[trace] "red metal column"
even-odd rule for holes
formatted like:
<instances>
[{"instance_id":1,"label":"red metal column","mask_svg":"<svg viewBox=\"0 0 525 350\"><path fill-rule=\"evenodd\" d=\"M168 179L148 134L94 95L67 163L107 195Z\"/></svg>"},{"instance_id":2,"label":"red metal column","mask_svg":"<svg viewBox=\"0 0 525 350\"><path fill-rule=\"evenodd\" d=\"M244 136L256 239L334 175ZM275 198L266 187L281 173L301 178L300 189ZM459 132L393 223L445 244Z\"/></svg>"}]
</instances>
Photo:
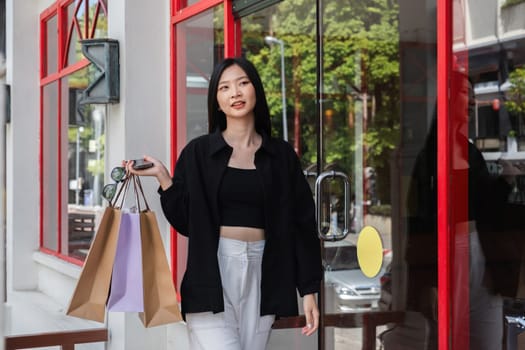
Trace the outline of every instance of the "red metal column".
<instances>
[{"instance_id":1,"label":"red metal column","mask_svg":"<svg viewBox=\"0 0 525 350\"><path fill-rule=\"evenodd\" d=\"M450 293L451 287L450 283L451 279L451 239L449 202L450 198L450 150L451 146L449 142L449 96L452 50L452 0L437 0L437 114L438 120L437 143L437 158L438 222L438 327L438 350L450 350L449 340L451 336L450 317L451 298Z\"/></svg>"},{"instance_id":2,"label":"red metal column","mask_svg":"<svg viewBox=\"0 0 525 350\"><path fill-rule=\"evenodd\" d=\"M173 17L178 10L179 9L177 0L172 0L170 3L170 37L170 94L170 139L170 170L173 170L176 159L176 151L177 140L175 112L175 105L176 87L175 83L176 79L175 59L176 51L175 47L177 42L175 32L176 25L174 24ZM170 259L172 275L172 278L178 291L177 278L177 268L178 270L177 258L178 236L176 231L170 226Z\"/></svg>"},{"instance_id":3,"label":"red metal column","mask_svg":"<svg viewBox=\"0 0 525 350\"><path fill-rule=\"evenodd\" d=\"M233 0L225 0L224 3L224 54L225 58L230 57L234 57L236 53L235 48L235 39L234 22L233 9Z\"/></svg>"}]
</instances>

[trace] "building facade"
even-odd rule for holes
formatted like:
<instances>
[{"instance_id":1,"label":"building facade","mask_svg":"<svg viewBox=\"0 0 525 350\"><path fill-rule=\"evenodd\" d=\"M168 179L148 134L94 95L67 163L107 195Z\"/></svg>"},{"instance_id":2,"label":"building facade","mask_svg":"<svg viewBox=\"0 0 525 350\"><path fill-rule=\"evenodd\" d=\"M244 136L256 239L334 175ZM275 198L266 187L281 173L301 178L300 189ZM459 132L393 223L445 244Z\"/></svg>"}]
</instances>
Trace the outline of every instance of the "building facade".
<instances>
[{"instance_id":1,"label":"building facade","mask_svg":"<svg viewBox=\"0 0 525 350\"><path fill-rule=\"evenodd\" d=\"M370 348L382 341L385 349L478 349L517 348L525 308L521 303L522 216L525 211L525 24L525 1L504 0L398 0L341 1L329 0L242 1L238 0L180 0L145 2L130 0L6 0L5 5L5 76L0 74L2 110L5 209L3 206L6 302L3 320L7 334L20 333L15 302L36 292L66 309L106 203L102 196L104 186L112 181L110 171L124 160L153 155L173 169L179 153L188 141L207 132L206 94L208 81L214 66L224 57L244 55L253 62L261 74L269 103L274 136L288 140L297 151L316 198L325 276L321 295L321 329L314 338L299 336L300 317L276 321L269 348L353 349ZM187 349L184 323L144 329L136 314L108 313L106 324L111 340L93 347L112 349ZM167 224L161 212L155 181L143 179L148 202L157 215L177 289L185 269L186 241ZM90 328L98 325L63 315L60 322L67 328ZM31 331L50 331L51 324Z\"/></svg>"}]
</instances>

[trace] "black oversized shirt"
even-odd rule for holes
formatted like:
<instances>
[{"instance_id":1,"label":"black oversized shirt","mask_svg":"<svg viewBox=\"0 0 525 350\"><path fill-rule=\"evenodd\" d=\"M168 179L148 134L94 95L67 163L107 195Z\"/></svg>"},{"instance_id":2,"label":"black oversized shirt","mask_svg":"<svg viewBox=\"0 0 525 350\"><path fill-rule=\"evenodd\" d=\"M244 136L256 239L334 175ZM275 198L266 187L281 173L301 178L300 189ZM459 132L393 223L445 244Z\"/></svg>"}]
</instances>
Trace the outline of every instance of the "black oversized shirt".
<instances>
[{"instance_id":1,"label":"black oversized shirt","mask_svg":"<svg viewBox=\"0 0 525 350\"><path fill-rule=\"evenodd\" d=\"M298 315L297 290L301 296L319 292L323 272L320 254L320 242L316 232L315 207L311 191L302 171L298 157L288 142L263 135L262 145L255 154L256 171L264 186L265 233L266 239L262 264L261 303L261 315L273 314L279 317ZM176 163L172 185L164 191L160 191L162 208L168 221L181 234L188 237L188 249L187 266L181 286L182 314L210 311L215 313L224 311L223 294L217 255L220 221L218 202L218 193L221 180L233 150L224 140L221 131L191 140L182 151Z\"/></svg>"}]
</instances>

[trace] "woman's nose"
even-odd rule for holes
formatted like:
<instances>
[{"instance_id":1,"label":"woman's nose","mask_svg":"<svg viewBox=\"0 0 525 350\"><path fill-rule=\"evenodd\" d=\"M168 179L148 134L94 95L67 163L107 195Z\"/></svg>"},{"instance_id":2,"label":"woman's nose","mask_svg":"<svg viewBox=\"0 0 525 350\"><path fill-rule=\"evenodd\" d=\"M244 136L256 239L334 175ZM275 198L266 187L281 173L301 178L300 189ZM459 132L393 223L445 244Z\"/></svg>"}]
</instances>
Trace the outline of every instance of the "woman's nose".
<instances>
[{"instance_id":1,"label":"woman's nose","mask_svg":"<svg viewBox=\"0 0 525 350\"><path fill-rule=\"evenodd\" d=\"M232 92L232 97L235 97L240 96L241 92L239 89L233 89Z\"/></svg>"}]
</instances>

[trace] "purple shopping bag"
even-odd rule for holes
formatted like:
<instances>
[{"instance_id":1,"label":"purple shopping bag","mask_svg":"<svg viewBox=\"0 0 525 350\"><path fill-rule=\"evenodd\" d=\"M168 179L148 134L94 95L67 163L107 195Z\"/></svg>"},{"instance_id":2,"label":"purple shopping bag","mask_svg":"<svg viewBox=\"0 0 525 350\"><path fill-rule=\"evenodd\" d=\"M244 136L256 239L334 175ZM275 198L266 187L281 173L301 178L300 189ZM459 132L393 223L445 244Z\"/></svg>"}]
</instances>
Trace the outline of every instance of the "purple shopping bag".
<instances>
[{"instance_id":1,"label":"purple shopping bag","mask_svg":"<svg viewBox=\"0 0 525 350\"><path fill-rule=\"evenodd\" d=\"M122 214L112 275L110 294L107 304L108 311L135 312L144 312L143 289L142 262L140 224L140 213L123 213Z\"/></svg>"}]
</instances>

